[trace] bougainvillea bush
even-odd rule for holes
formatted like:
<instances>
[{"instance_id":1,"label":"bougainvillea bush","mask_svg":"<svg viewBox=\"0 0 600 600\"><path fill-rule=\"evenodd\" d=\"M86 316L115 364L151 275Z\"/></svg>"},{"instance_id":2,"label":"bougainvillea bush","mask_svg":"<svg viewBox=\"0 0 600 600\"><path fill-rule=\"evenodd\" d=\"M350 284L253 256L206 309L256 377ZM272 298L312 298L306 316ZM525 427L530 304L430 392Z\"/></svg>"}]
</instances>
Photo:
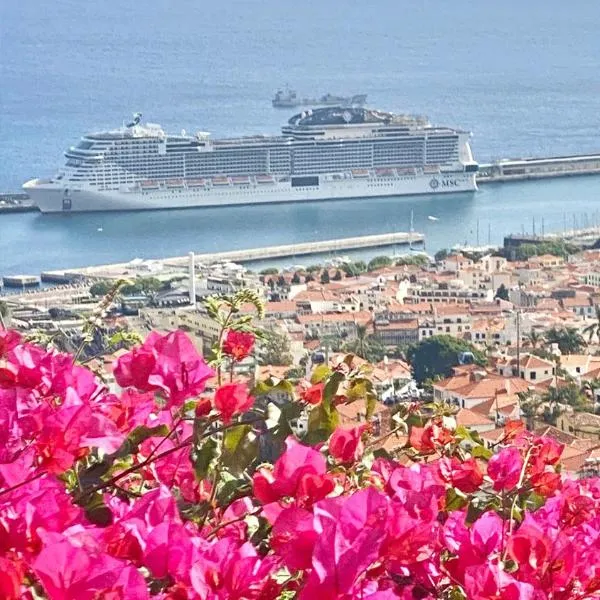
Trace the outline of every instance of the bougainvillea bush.
<instances>
[{"instance_id":1,"label":"bougainvillea bush","mask_svg":"<svg viewBox=\"0 0 600 600\"><path fill-rule=\"evenodd\" d=\"M597 479L567 480L557 470L562 447L552 439L533 437L517 423L508 423L503 437L491 451L474 434L456 425L447 406L406 407L394 417L392 431L383 435L364 422L344 429L339 423L338 406L358 402L367 421L376 404L367 370L355 368L351 356L334 368L318 367L309 381L293 386L287 381L245 382L237 367L254 351L255 333L251 320L238 311L244 296L212 302L208 307L222 331L208 364L184 333L153 334L119 358L113 372L122 392L111 394L101 377L68 356L24 341L15 331L0 331L0 598L69 600L340 599L486 599L532 600L600 597L600 483ZM386 440L400 432L408 441L394 459L385 453Z\"/></svg>"}]
</instances>

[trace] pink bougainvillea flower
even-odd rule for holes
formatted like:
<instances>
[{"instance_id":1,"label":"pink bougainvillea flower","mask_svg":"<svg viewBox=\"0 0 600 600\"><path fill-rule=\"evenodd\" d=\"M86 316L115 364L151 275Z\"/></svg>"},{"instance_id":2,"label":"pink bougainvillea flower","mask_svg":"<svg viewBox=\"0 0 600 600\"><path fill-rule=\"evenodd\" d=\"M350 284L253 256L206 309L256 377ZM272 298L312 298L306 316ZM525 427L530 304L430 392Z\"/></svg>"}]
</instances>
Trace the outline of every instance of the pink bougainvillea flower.
<instances>
[{"instance_id":1,"label":"pink bougainvillea flower","mask_svg":"<svg viewBox=\"0 0 600 600\"><path fill-rule=\"evenodd\" d=\"M303 505L308 506L328 495L334 488L333 480L326 474L326 461L324 456L319 452L308 446L302 445L291 436L286 439L286 450L276 462L272 471L265 469L259 469L253 477L254 493L258 500L265 504L271 503L287 497L294 498L299 496Z\"/></svg>"},{"instance_id":2,"label":"pink bougainvillea flower","mask_svg":"<svg viewBox=\"0 0 600 600\"><path fill-rule=\"evenodd\" d=\"M452 432L442 424L441 420L437 419L432 421L424 427L411 427L409 438L409 445L420 453L425 454L432 454L440 447L444 446L454 440L454 436Z\"/></svg>"},{"instance_id":3,"label":"pink bougainvillea flower","mask_svg":"<svg viewBox=\"0 0 600 600\"><path fill-rule=\"evenodd\" d=\"M254 398L250 396L246 384L238 384L231 383L223 385L215 391L214 406L219 412L224 423L229 424L233 417L248 411L252 406L254 402Z\"/></svg>"},{"instance_id":4,"label":"pink bougainvillea flower","mask_svg":"<svg viewBox=\"0 0 600 600\"><path fill-rule=\"evenodd\" d=\"M302 400L309 404L314 405L321 403L323 396L324 387L324 383L320 382L322 383L317 383L311 386L307 384L303 386L299 386L298 391L300 396Z\"/></svg>"},{"instance_id":5,"label":"pink bougainvillea flower","mask_svg":"<svg viewBox=\"0 0 600 600\"><path fill-rule=\"evenodd\" d=\"M298 507L290 507L285 509L280 513L273 526L272 533L272 543L273 547L288 568L294 570L310 569L313 550L318 537L313 521L313 513Z\"/></svg>"},{"instance_id":6,"label":"pink bougainvillea flower","mask_svg":"<svg viewBox=\"0 0 600 600\"><path fill-rule=\"evenodd\" d=\"M18 563L17 561L9 560L0 556L0 597L4 600L18 600L21 596L21 584L23 580L24 572L23 566Z\"/></svg>"},{"instance_id":7,"label":"pink bougainvillea flower","mask_svg":"<svg viewBox=\"0 0 600 600\"><path fill-rule=\"evenodd\" d=\"M114 369L115 380L122 388L133 387L142 392L147 392L159 389L158 387L149 383L149 379L155 369L156 363L156 358L154 352L149 348L142 346L133 349L119 358Z\"/></svg>"},{"instance_id":8,"label":"pink bougainvillea flower","mask_svg":"<svg viewBox=\"0 0 600 600\"><path fill-rule=\"evenodd\" d=\"M222 351L236 361L241 361L250 355L255 343L255 337L253 333L228 330L222 345Z\"/></svg>"},{"instance_id":9,"label":"pink bougainvillea flower","mask_svg":"<svg viewBox=\"0 0 600 600\"><path fill-rule=\"evenodd\" d=\"M143 344L120 357L114 371L117 382L121 387L134 387L141 391L162 391L168 402L168 406L179 406L187 399L196 395L203 391L206 381L215 374L199 354L190 339L180 329L162 336L153 332L147 338Z\"/></svg>"},{"instance_id":10,"label":"pink bougainvillea flower","mask_svg":"<svg viewBox=\"0 0 600 600\"><path fill-rule=\"evenodd\" d=\"M225 538L218 541L201 553L201 557L192 568L190 573L192 587L201 600L241 600L247 598L260 598L262 592L269 583L271 572L276 565L276 561L269 557L261 559L253 546L249 542L239 546L230 539Z\"/></svg>"},{"instance_id":11,"label":"pink bougainvillea flower","mask_svg":"<svg viewBox=\"0 0 600 600\"><path fill-rule=\"evenodd\" d=\"M21 341L21 337L19 333L15 331L2 329L0 325L0 359L8 355L8 352L18 345Z\"/></svg>"},{"instance_id":12,"label":"pink bougainvillea flower","mask_svg":"<svg viewBox=\"0 0 600 600\"><path fill-rule=\"evenodd\" d=\"M372 487L359 491L348 497L341 497L322 500L315 505L315 529L318 535L312 559L312 570L306 585L300 595L300 600L323 597L328 598L361 598L362 585L361 577L365 572L377 559L386 538L386 526L389 508L389 499Z\"/></svg>"},{"instance_id":13,"label":"pink bougainvillea flower","mask_svg":"<svg viewBox=\"0 0 600 600\"><path fill-rule=\"evenodd\" d=\"M493 484L494 490L499 491L503 490L506 491L512 490L518 484L523 467L523 459L519 450L514 447L502 448L497 454L493 455L488 464L488 474L494 483Z\"/></svg>"},{"instance_id":14,"label":"pink bougainvillea flower","mask_svg":"<svg viewBox=\"0 0 600 600\"><path fill-rule=\"evenodd\" d=\"M82 547L76 547L66 540L46 546L40 553L33 564L33 570L43 586L49 598L53 600L96 600L109 592L120 593L127 591L127 596L120 597L138 600L145 600L149 596L142 578L138 572L120 561L105 554L96 554ZM122 589L124 585L128 586L127 590ZM122 586L117 584L122 579Z\"/></svg>"},{"instance_id":15,"label":"pink bougainvillea flower","mask_svg":"<svg viewBox=\"0 0 600 600\"><path fill-rule=\"evenodd\" d=\"M455 457L448 458L443 456L438 462L440 477L447 483L465 493L472 493L479 488L483 481L483 472L476 459L470 458L461 462Z\"/></svg>"},{"instance_id":16,"label":"pink bougainvillea flower","mask_svg":"<svg viewBox=\"0 0 600 600\"><path fill-rule=\"evenodd\" d=\"M529 584L520 582L511 575L500 569L497 564L483 564L466 568L465 583L465 590L469 600L494 600L498 599L507 600L533 600L536 596L536 592L533 586Z\"/></svg>"},{"instance_id":17,"label":"pink bougainvillea flower","mask_svg":"<svg viewBox=\"0 0 600 600\"><path fill-rule=\"evenodd\" d=\"M341 427L336 428L329 440L329 453L338 461L342 463L352 463L358 461L362 456L364 449L362 441L362 434L370 427L366 424L363 424L350 429L345 429Z\"/></svg>"}]
</instances>

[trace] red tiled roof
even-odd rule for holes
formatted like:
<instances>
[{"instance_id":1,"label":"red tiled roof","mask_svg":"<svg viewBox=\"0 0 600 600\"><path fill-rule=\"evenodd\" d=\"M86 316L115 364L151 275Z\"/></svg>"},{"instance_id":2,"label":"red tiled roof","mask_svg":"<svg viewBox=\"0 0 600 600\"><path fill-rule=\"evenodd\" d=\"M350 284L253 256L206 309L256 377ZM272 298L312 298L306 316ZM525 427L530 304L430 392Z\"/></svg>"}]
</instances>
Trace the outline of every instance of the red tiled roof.
<instances>
[{"instance_id":1,"label":"red tiled roof","mask_svg":"<svg viewBox=\"0 0 600 600\"><path fill-rule=\"evenodd\" d=\"M462 425L467 427L471 426L482 425L487 425L492 424L495 422L480 413L465 408L461 408L458 412L455 417L458 425Z\"/></svg>"}]
</instances>

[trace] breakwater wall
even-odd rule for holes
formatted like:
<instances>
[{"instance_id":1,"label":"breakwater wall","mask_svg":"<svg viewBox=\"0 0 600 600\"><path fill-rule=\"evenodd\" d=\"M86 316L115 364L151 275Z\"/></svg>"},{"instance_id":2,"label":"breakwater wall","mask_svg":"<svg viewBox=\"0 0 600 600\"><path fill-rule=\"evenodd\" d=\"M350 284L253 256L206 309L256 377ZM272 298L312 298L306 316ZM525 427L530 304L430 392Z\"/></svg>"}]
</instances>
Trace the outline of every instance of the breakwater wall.
<instances>
[{"instance_id":1,"label":"breakwater wall","mask_svg":"<svg viewBox=\"0 0 600 600\"><path fill-rule=\"evenodd\" d=\"M487 164L481 164L477 177L477 184L543 179L572 176L600 174L600 153L591 155L579 155L543 158L503 159Z\"/></svg>"}]
</instances>

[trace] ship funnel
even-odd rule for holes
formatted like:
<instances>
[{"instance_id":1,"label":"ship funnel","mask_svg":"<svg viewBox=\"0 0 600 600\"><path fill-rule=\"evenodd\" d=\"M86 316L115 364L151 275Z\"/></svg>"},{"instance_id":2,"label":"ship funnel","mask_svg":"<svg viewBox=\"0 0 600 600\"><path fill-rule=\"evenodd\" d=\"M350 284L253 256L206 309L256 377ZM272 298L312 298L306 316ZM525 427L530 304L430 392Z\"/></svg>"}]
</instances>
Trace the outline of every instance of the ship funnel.
<instances>
[{"instance_id":1,"label":"ship funnel","mask_svg":"<svg viewBox=\"0 0 600 600\"><path fill-rule=\"evenodd\" d=\"M133 120L129 123L127 125L128 129L137 125L141 122L142 114L143 113L137 112L133 114Z\"/></svg>"}]
</instances>

